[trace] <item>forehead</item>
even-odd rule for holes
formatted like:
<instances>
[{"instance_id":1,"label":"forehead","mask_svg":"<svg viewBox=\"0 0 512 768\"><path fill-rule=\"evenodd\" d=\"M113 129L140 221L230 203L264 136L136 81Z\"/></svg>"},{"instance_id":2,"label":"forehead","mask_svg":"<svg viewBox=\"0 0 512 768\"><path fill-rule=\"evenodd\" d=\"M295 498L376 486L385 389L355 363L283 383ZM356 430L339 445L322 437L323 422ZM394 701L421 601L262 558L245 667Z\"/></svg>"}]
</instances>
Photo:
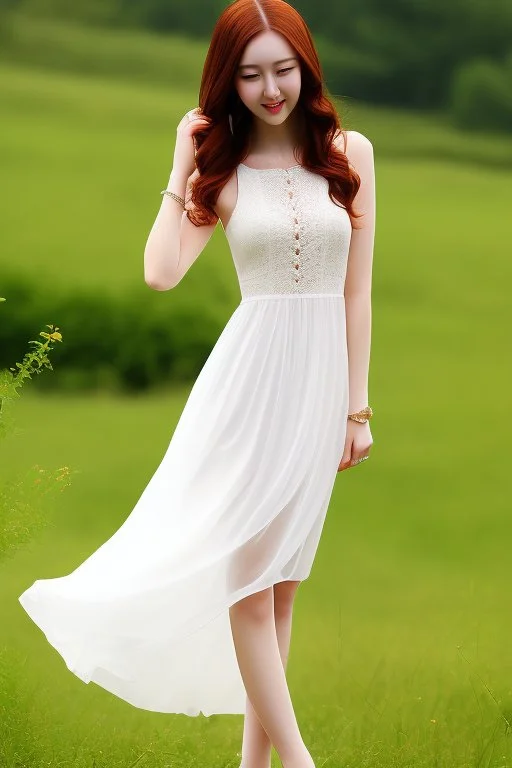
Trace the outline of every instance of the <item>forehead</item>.
<instances>
[{"instance_id":1,"label":"forehead","mask_svg":"<svg viewBox=\"0 0 512 768\"><path fill-rule=\"evenodd\" d=\"M239 62L238 68L266 66L272 66L277 64L286 63L293 59L297 60L295 51L284 36L278 33L271 31L266 31L255 36L246 46Z\"/></svg>"},{"instance_id":2,"label":"forehead","mask_svg":"<svg viewBox=\"0 0 512 768\"><path fill-rule=\"evenodd\" d=\"M273 62L268 62L268 64L273 65L277 65L287 63L293 63L293 61L297 61L296 57L290 57ZM260 66L260 64L255 62L256 63L243 64L239 65L238 69L252 68L256 68ZM264 66L266 62L261 62L261 65Z\"/></svg>"}]
</instances>

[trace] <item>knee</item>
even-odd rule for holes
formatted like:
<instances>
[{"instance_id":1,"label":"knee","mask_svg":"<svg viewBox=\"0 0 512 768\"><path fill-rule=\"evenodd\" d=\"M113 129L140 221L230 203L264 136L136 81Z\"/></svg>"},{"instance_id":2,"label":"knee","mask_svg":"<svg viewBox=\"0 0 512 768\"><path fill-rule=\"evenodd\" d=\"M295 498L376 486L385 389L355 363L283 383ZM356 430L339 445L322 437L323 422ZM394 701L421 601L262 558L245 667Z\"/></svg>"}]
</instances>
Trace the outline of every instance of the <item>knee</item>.
<instances>
[{"instance_id":1,"label":"knee","mask_svg":"<svg viewBox=\"0 0 512 768\"><path fill-rule=\"evenodd\" d=\"M272 613L272 586L261 591L251 594L232 605L229 610L231 614L241 615L252 620L261 621L267 620Z\"/></svg>"},{"instance_id":2,"label":"knee","mask_svg":"<svg viewBox=\"0 0 512 768\"><path fill-rule=\"evenodd\" d=\"M273 585L274 595L274 612L276 616L287 616L292 612L294 600L300 581L283 581Z\"/></svg>"}]
</instances>

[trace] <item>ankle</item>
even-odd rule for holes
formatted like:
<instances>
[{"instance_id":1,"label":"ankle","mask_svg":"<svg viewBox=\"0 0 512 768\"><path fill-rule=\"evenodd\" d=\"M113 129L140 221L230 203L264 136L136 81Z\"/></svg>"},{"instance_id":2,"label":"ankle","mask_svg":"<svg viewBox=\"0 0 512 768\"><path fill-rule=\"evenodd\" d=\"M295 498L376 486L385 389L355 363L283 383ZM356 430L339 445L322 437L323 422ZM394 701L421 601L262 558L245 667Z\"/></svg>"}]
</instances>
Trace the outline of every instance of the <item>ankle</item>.
<instances>
[{"instance_id":1,"label":"ankle","mask_svg":"<svg viewBox=\"0 0 512 768\"><path fill-rule=\"evenodd\" d=\"M280 757L283 768L315 768L315 763L310 753L304 744L299 750L284 757Z\"/></svg>"},{"instance_id":2,"label":"ankle","mask_svg":"<svg viewBox=\"0 0 512 768\"><path fill-rule=\"evenodd\" d=\"M258 760L246 760L241 762L239 768L271 768L271 763L270 758L266 759Z\"/></svg>"},{"instance_id":3,"label":"ankle","mask_svg":"<svg viewBox=\"0 0 512 768\"><path fill-rule=\"evenodd\" d=\"M260 751L253 757L242 755L239 768L271 768L271 749L268 749L268 751Z\"/></svg>"}]
</instances>

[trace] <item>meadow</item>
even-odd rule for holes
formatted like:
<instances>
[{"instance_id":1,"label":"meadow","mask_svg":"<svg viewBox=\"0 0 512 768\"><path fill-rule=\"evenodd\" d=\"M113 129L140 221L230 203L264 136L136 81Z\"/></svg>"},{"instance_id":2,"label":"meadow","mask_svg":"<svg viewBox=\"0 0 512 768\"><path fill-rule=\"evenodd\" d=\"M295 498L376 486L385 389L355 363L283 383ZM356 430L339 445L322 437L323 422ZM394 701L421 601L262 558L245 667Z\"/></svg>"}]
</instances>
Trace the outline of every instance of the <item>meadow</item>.
<instances>
[{"instance_id":1,"label":"meadow","mask_svg":"<svg viewBox=\"0 0 512 768\"><path fill-rule=\"evenodd\" d=\"M288 677L302 733L319 767L512 768L512 686L510 589L511 495L506 408L510 366L509 345L511 265L507 238L512 185L512 139L458 134L433 116L404 114L350 104L346 115L350 126L370 136L375 148L378 202L370 402L374 408L372 460L339 474L313 571L297 595ZM142 397L37 393L28 387L17 407L19 433L1 445L0 479L37 462L50 468L65 464L77 471L71 487L62 494L46 531L0 566L0 617L3 672L0 691L0 765L10 768L216 766L239 767L242 716L190 717L144 712L73 676L18 604L18 595L36 579L68 574L116 530L129 513L164 453L190 389L170 386ZM138 284L143 292L142 251L170 171L176 123L195 103L194 90L79 73L3 62L0 66L2 158L8 179L1 192L4 223L0 236L2 262L40 280L42 291L60 282L71 292L85 285L116 294ZM154 302L214 303L226 321L239 300L236 278L220 225L202 255L175 291L154 294Z\"/></svg>"}]
</instances>

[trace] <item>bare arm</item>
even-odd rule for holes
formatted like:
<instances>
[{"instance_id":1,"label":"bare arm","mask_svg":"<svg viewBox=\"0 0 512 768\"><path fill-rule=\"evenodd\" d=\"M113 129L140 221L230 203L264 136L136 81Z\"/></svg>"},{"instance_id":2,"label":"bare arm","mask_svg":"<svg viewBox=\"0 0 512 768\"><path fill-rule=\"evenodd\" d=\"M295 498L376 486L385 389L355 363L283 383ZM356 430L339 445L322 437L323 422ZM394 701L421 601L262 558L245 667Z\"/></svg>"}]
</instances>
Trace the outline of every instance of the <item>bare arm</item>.
<instances>
[{"instance_id":1,"label":"bare arm","mask_svg":"<svg viewBox=\"0 0 512 768\"><path fill-rule=\"evenodd\" d=\"M168 290L176 286L203 250L214 232L216 224L196 227L188 218L180 203L164 194L159 211L148 237L144 253L144 278L147 285L156 290L163 291ZM194 170L194 149L192 137L194 126L205 120L201 117L189 121L186 115L178 126L173 166L168 183L166 188L187 200L186 208L192 207L188 201L191 184L199 173Z\"/></svg>"},{"instance_id":2,"label":"bare arm","mask_svg":"<svg viewBox=\"0 0 512 768\"><path fill-rule=\"evenodd\" d=\"M354 131L349 131L345 151L350 164L357 172L361 179L361 184L354 201L356 211L365 215L356 220L360 229L354 229L352 233L345 286L345 302L349 367L349 413L357 412L369 404L368 397L368 377L370 356L372 311L371 306L371 289L376 207L375 196L375 178L373 148L371 142L363 135Z\"/></svg>"}]
</instances>

